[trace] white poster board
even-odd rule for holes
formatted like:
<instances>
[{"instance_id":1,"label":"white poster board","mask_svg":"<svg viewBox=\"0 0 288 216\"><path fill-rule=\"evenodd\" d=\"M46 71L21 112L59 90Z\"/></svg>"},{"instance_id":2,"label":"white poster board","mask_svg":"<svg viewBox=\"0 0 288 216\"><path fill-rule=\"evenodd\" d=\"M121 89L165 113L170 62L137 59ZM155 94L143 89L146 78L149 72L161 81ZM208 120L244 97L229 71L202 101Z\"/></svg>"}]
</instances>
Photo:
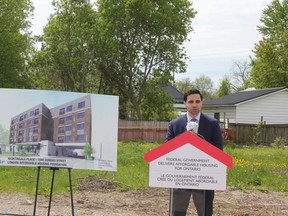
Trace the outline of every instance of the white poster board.
<instances>
[{"instance_id":1,"label":"white poster board","mask_svg":"<svg viewBox=\"0 0 288 216\"><path fill-rule=\"evenodd\" d=\"M226 166L188 143L171 152L155 160L150 163L150 167L149 186L153 187L176 188L202 189L209 190L226 190Z\"/></svg>"},{"instance_id":2,"label":"white poster board","mask_svg":"<svg viewBox=\"0 0 288 216\"><path fill-rule=\"evenodd\" d=\"M188 189L211 190L226 190L226 172L227 166L232 169L233 158L227 154L193 133L188 131L144 154L144 160L150 163L149 165L149 186L152 187L177 188Z\"/></svg>"},{"instance_id":3,"label":"white poster board","mask_svg":"<svg viewBox=\"0 0 288 216\"><path fill-rule=\"evenodd\" d=\"M117 145L118 123L118 96L68 92L36 90L4 89L0 89L1 112L0 115L0 165L5 166L32 166L55 167L83 169L117 171Z\"/></svg>"}]
</instances>

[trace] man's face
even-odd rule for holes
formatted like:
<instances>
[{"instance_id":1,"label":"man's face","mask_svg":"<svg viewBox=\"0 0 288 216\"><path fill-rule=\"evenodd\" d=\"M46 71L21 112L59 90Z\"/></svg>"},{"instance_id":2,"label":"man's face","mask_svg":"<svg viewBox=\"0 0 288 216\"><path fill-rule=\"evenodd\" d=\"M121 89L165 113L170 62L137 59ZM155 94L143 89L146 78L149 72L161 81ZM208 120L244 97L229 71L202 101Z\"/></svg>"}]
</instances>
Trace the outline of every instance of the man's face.
<instances>
[{"instance_id":1,"label":"man's face","mask_svg":"<svg viewBox=\"0 0 288 216\"><path fill-rule=\"evenodd\" d=\"M186 102L184 102L184 105L186 108L191 117L193 117L197 116L200 111L201 111L202 107L202 103L201 98L199 94L192 94L188 96Z\"/></svg>"}]
</instances>

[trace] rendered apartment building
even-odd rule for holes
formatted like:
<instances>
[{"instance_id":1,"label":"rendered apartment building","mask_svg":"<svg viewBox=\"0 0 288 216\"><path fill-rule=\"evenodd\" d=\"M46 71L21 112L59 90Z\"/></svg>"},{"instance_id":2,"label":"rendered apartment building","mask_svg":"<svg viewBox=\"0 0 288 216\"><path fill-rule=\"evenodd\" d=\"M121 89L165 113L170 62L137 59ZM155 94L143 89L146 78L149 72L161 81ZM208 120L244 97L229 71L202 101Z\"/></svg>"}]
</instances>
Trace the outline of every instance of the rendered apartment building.
<instances>
[{"instance_id":1,"label":"rendered apartment building","mask_svg":"<svg viewBox=\"0 0 288 216\"><path fill-rule=\"evenodd\" d=\"M10 138L9 143L12 144L30 145L31 150L36 150L37 146L43 141L46 140L54 146L59 147L67 147L71 149L76 149L83 146L88 143L91 143L91 101L90 94L50 109L46 105L42 103L27 110L15 116L11 119L10 132ZM60 155L65 155L63 149L59 148L57 150Z\"/></svg>"}]
</instances>

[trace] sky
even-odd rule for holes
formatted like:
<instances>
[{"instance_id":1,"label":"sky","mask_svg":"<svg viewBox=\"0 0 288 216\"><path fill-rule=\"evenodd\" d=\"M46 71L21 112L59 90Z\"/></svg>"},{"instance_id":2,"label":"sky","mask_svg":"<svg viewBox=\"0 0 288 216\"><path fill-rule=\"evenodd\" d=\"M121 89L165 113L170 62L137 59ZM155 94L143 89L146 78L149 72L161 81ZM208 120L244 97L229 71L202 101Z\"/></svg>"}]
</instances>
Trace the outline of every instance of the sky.
<instances>
[{"instance_id":1,"label":"sky","mask_svg":"<svg viewBox=\"0 0 288 216\"><path fill-rule=\"evenodd\" d=\"M254 46L262 37L257 30L257 26L262 26L260 19L264 9L273 1L271 0L193 0L193 8L198 12L192 22L193 31L188 36L190 41L183 44L189 59L186 63L187 65L187 72L182 74L175 74L176 81L189 77L192 81L202 75L210 77L216 90L225 75L230 75L232 66L234 61L249 61L250 56L254 56L253 52ZM32 24L32 30L34 34L42 34L42 29L47 23L48 16L54 12L51 4L51 0L33 0L35 9Z\"/></svg>"}]
</instances>

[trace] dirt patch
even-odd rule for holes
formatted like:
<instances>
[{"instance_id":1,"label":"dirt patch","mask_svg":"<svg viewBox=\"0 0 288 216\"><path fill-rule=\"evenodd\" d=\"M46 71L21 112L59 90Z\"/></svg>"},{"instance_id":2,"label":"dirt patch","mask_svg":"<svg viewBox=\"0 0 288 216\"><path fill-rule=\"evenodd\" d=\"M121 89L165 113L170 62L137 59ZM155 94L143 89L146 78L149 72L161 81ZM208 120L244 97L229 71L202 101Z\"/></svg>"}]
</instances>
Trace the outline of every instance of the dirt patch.
<instances>
[{"instance_id":1,"label":"dirt patch","mask_svg":"<svg viewBox=\"0 0 288 216\"><path fill-rule=\"evenodd\" d=\"M109 181L101 179L89 178L84 181L75 189L73 194L74 202L74 215L81 216L85 216L89 215L94 216L145 216L168 216L168 209L169 189L152 188L144 190L134 191L119 192L115 190L116 185ZM216 191L214 205L214 216L266 216L277 215L281 216L288 215L288 193L280 193L272 192L264 193L257 191L252 191L244 192L233 188L229 188L225 191ZM30 197L24 194L18 193L2 193L0 196L0 215L33 215L34 203L34 197ZM72 215L70 196L53 195L50 212L50 216L61 216ZM48 211L49 197L38 196L36 215L47 215ZM191 203L188 216L196 215L193 204Z\"/></svg>"}]
</instances>

